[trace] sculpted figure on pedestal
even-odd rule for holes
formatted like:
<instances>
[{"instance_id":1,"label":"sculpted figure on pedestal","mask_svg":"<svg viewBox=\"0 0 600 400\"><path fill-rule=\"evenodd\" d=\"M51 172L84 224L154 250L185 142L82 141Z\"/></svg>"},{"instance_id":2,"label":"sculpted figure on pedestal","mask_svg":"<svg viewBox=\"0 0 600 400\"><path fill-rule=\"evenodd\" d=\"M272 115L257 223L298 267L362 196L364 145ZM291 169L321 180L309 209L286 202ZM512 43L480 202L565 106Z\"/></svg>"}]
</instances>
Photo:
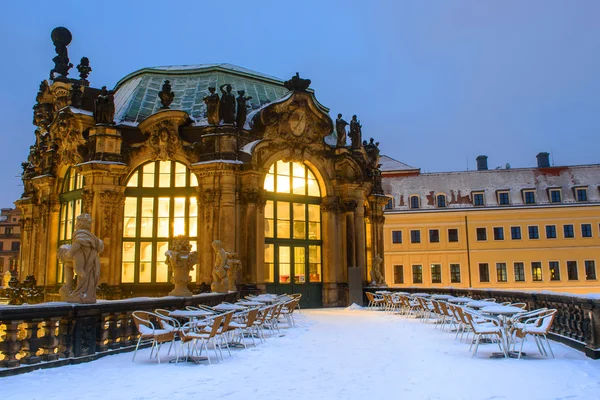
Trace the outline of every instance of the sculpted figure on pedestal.
<instances>
[{"instance_id":1,"label":"sculpted figure on pedestal","mask_svg":"<svg viewBox=\"0 0 600 400\"><path fill-rule=\"evenodd\" d=\"M231 92L233 87L229 84L220 85L220 89L222 93L220 103L220 118L224 124L235 124L235 119L236 103L235 96Z\"/></svg>"},{"instance_id":2,"label":"sculpted figure on pedestal","mask_svg":"<svg viewBox=\"0 0 600 400\"><path fill-rule=\"evenodd\" d=\"M361 145L361 138L362 134L361 130L362 126L358 120L356 115L353 115L350 124L350 131L351 147L354 149L359 149Z\"/></svg>"},{"instance_id":3,"label":"sculpted figure on pedestal","mask_svg":"<svg viewBox=\"0 0 600 400\"><path fill-rule=\"evenodd\" d=\"M245 96L245 90L237 91L238 95L237 100L237 108L236 125L242 129L246 121L247 111L247 107L246 102L253 98L250 96Z\"/></svg>"},{"instance_id":4,"label":"sculpted figure on pedestal","mask_svg":"<svg viewBox=\"0 0 600 400\"><path fill-rule=\"evenodd\" d=\"M345 147L346 145L346 140L347 136L345 127L349 124L343 119L342 118L342 114L340 113L337 118L335 124L337 136L337 147Z\"/></svg>"},{"instance_id":5,"label":"sculpted figure on pedestal","mask_svg":"<svg viewBox=\"0 0 600 400\"><path fill-rule=\"evenodd\" d=\"M168 295L183 297L192 296L192 292L188 289L187 285L191 282L190 274L197 262L197 251L191 251L192 247L189 242L189 238L185 236L179 236L174 239L170 249L165 254L166 258L165 262L169 268L169 273L171 280L175 287Z\"/></svg>"},{"instance_id":6,"label":"sculpted figure on pedestal","mask_svg":"<svg viewBox=\"0 0 600 400\"><path fill-rule=\"evenodd\" d=\"M370 272L371 279L370 286L387 286L381 270L382 258L378 255L376 255L373 261L372 268Z\"/></svg>"},{"instance_id":7,"label":"sculpted figure on pedestal","mask_svg":"<svg viewBox=\"0 0 600 400\"><path fill-rule=\"evenodd\" d=\"M210 95L204 97L203 101L204 101L207 107L207 113L208 123L211 125L218 125L220 120L219 107L220 109L220 102L219 95L214 91L216 91L215 87L210 87L208 88Z\"/></svg>"},{"instance_id":8,"label":"sculpted figure on pedestal","mask_svg":"<svg viewBox=\"0 0 600 400\"><path fill-rule=\"evenodd\" d=\"M218 240L212 241L212 246L215 251L215 264L212 274L213 282L211 285L212 292L225 293L229 290L236 291L235 282L237 272L241 264L240 260L237 259L237 254L233 252L228 252L224 249L222 243Z\"/></svg>"},{"instance_id":9,"label":"sculpted figure on pedestal","mask_svg":"<svg viewBox=\"0 0 600 400\"><path fill-rule=\"evenodd\" d=\"M96 303L96 291L100 274L100 262L99 255L104 249L104 242L91 233L91 224L92 220L89 214L81 214L76 219L75 229L71 245L62 245L58 252L58 259L65 264L65 284L60 290L61 300L72 303L91 304ZM74 273L77 273L77 286L73 291L72 288Z\"/></svg>"}]
</instances>

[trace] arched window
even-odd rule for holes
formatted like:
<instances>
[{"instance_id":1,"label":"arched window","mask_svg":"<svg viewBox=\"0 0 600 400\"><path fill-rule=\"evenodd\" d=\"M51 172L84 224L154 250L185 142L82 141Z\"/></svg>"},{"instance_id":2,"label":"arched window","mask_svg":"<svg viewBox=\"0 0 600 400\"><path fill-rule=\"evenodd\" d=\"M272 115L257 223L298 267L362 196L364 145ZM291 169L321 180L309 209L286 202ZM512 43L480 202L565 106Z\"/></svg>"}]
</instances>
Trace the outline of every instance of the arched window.
<instances>
[{"instance_id":1,"label":"arched window","mask_svg":"<svg viewBox=\"0 0 600 400\"><path fill-rule=\"evenodd\" d=\"M410 208L413 209L418 209L420 206L419 196L414 195L416 196L410 196Z\"/></svg>"},{"instance_id":2,"label":"arched window","mask_svg":"<svg viewBox=\"0 0 600 400\"><path fill-rule=\"evenodd\" d=\"M274 290L289 293L302 292L304 284L322 283L321 258L321 192L314 173L305 165L300 163L279 161L272 165L265 179L264 188L266 192L265 219L265 282L276 284Z\"/></svg>"},{"instance_id":3,"label":"arched window","mask_svg":"<svg viewBox=\"0 0 600 400\"><path fill-rule=\"evenodd\" d=\"M168 283L168 268L165 262L165 254L172 239L179 235L187 235L194 251L196 246L198 227L197 178L185 165L174 161L153 161L140 166L128 179L125 194L121 283ZM196 280L193 272L192 279Z\"/></svg>"},{"instance_id":4,"label":"arched window","mask_svg":"<svg viewBox=\"0 0 600 400\"><path fill-rule=\"evenodd\" d=\"M59 196L60 208L58 246L71 243L72 236L74 229L74 222L76 217L82 213L82 198L84 183L84 177L75 171L70 167L65 174ZM64 277L63 264L59 262L57 268L57 283L64 283Z\"/></svg>"},{"instance_id":5,"label":"arched window","mask_svg":"<svg viewBox=\"0 0 600 400\"><path fill-rule=\"evenodd\" d=\"M446 196L443 194L441 194L437 196L437 207L441 208L446 207Z\"/></svg>"}]
</instances>

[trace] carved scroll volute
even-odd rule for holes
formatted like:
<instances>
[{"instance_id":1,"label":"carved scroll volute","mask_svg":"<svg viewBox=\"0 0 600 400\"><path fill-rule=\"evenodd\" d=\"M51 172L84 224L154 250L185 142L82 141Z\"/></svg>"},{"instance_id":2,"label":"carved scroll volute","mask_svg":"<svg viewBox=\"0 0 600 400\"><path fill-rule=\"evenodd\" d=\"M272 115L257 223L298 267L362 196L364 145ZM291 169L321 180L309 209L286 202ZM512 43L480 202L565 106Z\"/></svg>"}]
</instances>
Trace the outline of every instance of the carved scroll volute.
<instances>
[{"instance_id":1,"label":"carved scroll volute","mask_svg":"<svg viewBox=\"0 0 600 400\"><path fill-rule=\"evenodd\" d=\"M138 125L140 129L148 138L145 145L151 148L152 159L165 161L176 158L176 155L186 156L183 147L184 143L180 137L178 131L179 127L189 119L187 112L176 110L165 110L151 116Z\"/></svg>"}]
</instances>

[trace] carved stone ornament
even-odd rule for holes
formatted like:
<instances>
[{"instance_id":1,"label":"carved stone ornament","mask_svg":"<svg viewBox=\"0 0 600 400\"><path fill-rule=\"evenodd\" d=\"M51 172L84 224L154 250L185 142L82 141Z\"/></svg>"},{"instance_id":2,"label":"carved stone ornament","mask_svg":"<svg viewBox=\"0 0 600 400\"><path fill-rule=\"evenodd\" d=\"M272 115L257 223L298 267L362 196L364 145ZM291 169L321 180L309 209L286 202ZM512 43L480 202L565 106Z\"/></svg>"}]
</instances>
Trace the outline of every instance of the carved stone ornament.
<instances>
[{"instance_id":1,"label":"carved stone ornament","mask_svg":"<svg viewBox=\"0 0 600 400\"><path fill-rule=\"evenodd\" d=\"M76 67L79 72L79 73L81 80L86 81L92 69L90 66L89 59L86 57L82 57L80 63Z\"/></svg>"},{"instance_id":2,"label":"carved stone ornament","mask_svg":"<svg viewBox=\"0 0 600 400\"><path fill-rule=\"evenodd\" d=\"M192 247L187 236L180 235L173 239L172 243L168 250L165 254L166 258L165 263L167 264L171 281L175 286L173 290L169 293L170 296L187 297L192 296L192 292L188 289L187 285L191 282L190 274L197 262L198 256L196 251L191 251Z\"/></svg>"},{"instance_id":3,"label":"carved stone ornament","mask_svg":"<svg viewBox=\"0 0 600 400\"><path fill-rule=\"evenodd\" d=\"M58 114L50 132L54 145L58 159L66 163L75 164L82 162L83 158L82 150L85 146L86 142L82 135L83 128L81 123L76 119L70 111L66 110Z\"/></svg>"},{"instance_id":4,"label":"carved stone ornament","mask_svg":"<svg viewBox=\"0 0 600 400\"><path fill-rule=\"evenodd\" d=\"M116 226L118 211L124 207L125 198L123 192L105 191L100 193L100 205L103 218L103 223L102 236L106 237L110 236L110 231L111 227ZM84 208L87 202L84 197ZM93 193L89 194L93 196ZM91 206L91 201L89 203Z\"/></svg>"},{"instance_id":5,"label":"carved stone ornament","mask_svg":"<svg viewBox=\"0 0 600 400\"><path fill-rule=\"evenodd\" d=\"M55 66L50 72L50 79L57 80L61 79L66 80L69 69L74 66L69 61L67 46L71 43L72 35L68 29L63 27L57 27L52 31L51 36L57 55L53 59ZM60 75L56 78L56 74Z\"/></svg>"},{"instance_id":6,"label":"carved stone ornament","mask_svg":"<svg viewBox=\"0 0 600 400\"><path fill-rule=\"evenodd\" d=\"M161 109L168 109L174 98L175 94L172 90L172 88L169 80L165 80L161 90L158 94L160 100L162 105Z\"/></svg>"},{"instance_id":7,"label":"carved stone ornament","mask_svg":"<svg viewBox=\"0 0 600 400\"><path fill-rule=\"evenodd\" d=\"M315 99L312 93L297 91L287 98L279 102L273 102L255 115L252 121L252 125L256 132L264 131L264 139L280 139L290 142L294 146L301 144L312 146L322 146L324 137L329 135L333 129L333 123L327 112Z\"/></svg>"},{"instance_id":8,"label":"carved stone ornament","mask_svg":"<svg viewBox=\"0 0 600 400\"><path fill-rule=\"evenodd\" d=\"M284 85L288 90L293 91L306 91L310 85L311 84L311 80L310 79L306 79L300 78L298 71L295 76L294 76L289 80L285 82L284 81Z\"/></svg>"},{"instance_id":9,"label":"carved stone ornament","mask_svg":"<svg viewBox=\"0 0 600 400\"><path fill-rule=\"evenodd\" d=\"M237 254L233 252L229 252L224 249L222 243L218 240L212 241L212 246L215 252L215 262L212 274L213 281L211 285L211 291L219 293L225 293L236 290L235 282L241 268L241 262L238 258Z\"/></svg>"},{"instance_id":10,"label":"carved stone ornament","mask_svg":"<svg viewBox=\"0 0 600 400\"><path fill-rule=\"evenodd\" d=\"M183 111L171 110L152 115L142 122L139 126L140 130L149 137L145 145L151 148L151 159L165 161L174 159L178 153L185 157L184 144L179 135L178 130L179 126L185 122L188 118L188 114Z\"/></svg>"}]
</instances>

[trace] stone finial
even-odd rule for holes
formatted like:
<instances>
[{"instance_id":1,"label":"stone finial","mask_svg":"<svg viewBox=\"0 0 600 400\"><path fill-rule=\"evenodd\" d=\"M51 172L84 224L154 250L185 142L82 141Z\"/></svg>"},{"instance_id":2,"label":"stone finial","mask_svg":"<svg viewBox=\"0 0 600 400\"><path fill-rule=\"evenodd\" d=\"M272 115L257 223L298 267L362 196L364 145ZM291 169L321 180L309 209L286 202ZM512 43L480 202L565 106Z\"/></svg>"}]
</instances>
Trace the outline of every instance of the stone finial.
<instances>
[{"instance_id":1,"label":"stone finial","mask_svg":"<svg viewBox=\"0 0 600 400\"><path fill-rule=\"evenodd\" d=\"M161 109L169 109L169 107L173 100L175 95L173 91L172 93L172 88L169 80L165 80L161 90L158 94L159 97L162 105Z\"/></svg>"},{"instance_id":2,"label":"stone finial","mask_svg":"<svg viewBox=\"0 0 600 400\"><path fill-rule=\"evenodd\" d=\"M69 71L73 66L69 61L67 46L71 43L72 35L68 29L63 27L57 27L52 31L51 36L57 55L53 59L55 66L50 73L50 79L55 80L61 80L65 81ZM59 73L58 77L54 76Z\"/></svg>"},{"instance_id":3,"label":"stone finial","mask_svg":"<svg viewBox=\"0 0 600 400\"><path fill-rule=\"evenodd\" d=\"M191 281L190 274L197 262L198 256L196 251L191 251L192 247L187 236L180 235L174 239L170 248L165 254L166 258L165 262L168 266L171 277L171 281L175 286L173 290L169 293L170 296L187 297L193 295L187 286Z\"/></svg>"},{"instance_id":4,"label":"stone finial","mask_svg":"<svg viewBox=\"0 0 600 400\"><path fill-rule=\"evenodd\" d=\"M76 67L79 72L79 73L81 80L86 82L90 72L93 70L90 66L89 59L86 57L82 57L78 66Z\"/></svg>"},{"instance_id":5,"label":"stone finial","mask_svg":"<svg viewBox=\"0 0 600 400\"><path fill-rule=\"evenodd\" d=\"M289 80L285 82L284 81L284 85L288 90L293 91L305 91L309 87L311 83L311 79L304 79L299 77L299 73L297 72L295 76L294 76Z\"/></svg>"}]
</instances>

